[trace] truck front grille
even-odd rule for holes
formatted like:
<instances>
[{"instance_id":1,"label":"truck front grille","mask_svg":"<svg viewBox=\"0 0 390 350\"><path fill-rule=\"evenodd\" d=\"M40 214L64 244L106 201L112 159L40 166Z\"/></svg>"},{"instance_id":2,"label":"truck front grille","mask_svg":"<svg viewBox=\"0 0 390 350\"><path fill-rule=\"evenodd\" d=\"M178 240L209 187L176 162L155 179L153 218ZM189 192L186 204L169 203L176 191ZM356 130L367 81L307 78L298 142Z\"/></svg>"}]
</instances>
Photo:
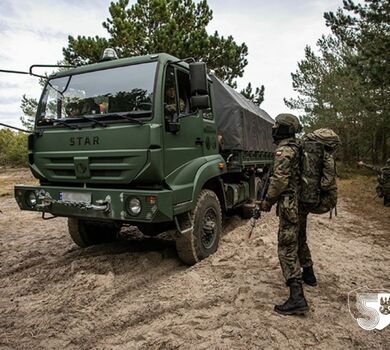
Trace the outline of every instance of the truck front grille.
<instances>
[{"instance_id":1,"label":"truck front grille","mask_svg":"<svg viewBox=\"0 0 390 350\"><path fill-rule=\"evenodd\" d=\"M132 159L135 157L129 156L117 156L103 157L93 156L91 157L84 157L87 159L86 163L87 171L89 175L87 179L83 176L83 181L92 182L123 180L130 177L134 171L134 165ZM62 157L44 157L44 167L51 178L58 181L75 181L79 180L78 174L75 165L75 158L70 156L66 157L60 156Z\"/></svg>"}]
</instances>

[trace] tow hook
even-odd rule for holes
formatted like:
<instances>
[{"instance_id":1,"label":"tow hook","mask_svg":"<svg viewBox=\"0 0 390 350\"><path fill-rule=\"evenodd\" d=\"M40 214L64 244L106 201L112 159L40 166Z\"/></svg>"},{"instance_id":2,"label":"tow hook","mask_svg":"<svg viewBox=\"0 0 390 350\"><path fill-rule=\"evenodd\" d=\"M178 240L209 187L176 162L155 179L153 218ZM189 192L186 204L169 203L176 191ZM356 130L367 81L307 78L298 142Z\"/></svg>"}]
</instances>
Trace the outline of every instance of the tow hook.
<instances>
[{"instance_id":1,"label":"tow hook","mask_svg":"<svg viewBox=\"0 0 390 350\"><path fill-rule=\"evenodd\" d=\"M97 211L101 211L106 212L104 213L110 212L111 202L111 198L108 194L104 200L98 200L94 202L97 204L91 204L86 206L86 209L91 209Z\"/></svg>"},{"instance_id":2,"label":"tow hook","mask_svg":"<svg viewBox=\"0 0 390 350\"><path fill-rule=\"evenodd\" d=\"M37 208L39 208L44 209L49 207L55 202L57 202L51 197L50 193L42 191L41 190L38 194L38 195L37 199L41 201L41 204L37 204Z\"/></svg>"}]
</instances>

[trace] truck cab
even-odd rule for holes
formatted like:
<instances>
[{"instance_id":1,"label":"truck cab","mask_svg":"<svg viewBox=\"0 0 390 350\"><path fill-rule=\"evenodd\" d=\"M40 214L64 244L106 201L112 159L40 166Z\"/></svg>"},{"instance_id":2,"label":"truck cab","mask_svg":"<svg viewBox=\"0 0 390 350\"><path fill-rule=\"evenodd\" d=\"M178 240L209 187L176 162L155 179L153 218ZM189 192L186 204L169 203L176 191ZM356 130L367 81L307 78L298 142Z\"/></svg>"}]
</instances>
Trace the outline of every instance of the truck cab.
<instances>
[{"instance_id":1,"label":"truck cab","mask_svg":"<svg viewBox=\"0 0 390 350\"><path fill-rule=\"evenodd\" d=\"M167 54L157 54L138 57L110 60L58 72L49 77L40 98L34 130L28 139L29 165L32 173L40 182L39 186L16 185L15 197L20 209L42 212L42 217L53 216L68 217L69 232L75 243L82 247L115 240L121 227L125 224L137 225L145 234L155 235L169 229L175 229L177 251L184 262L193 264L216 251L222 229L222 211L229 210L228 189L223 178L229 173L227 157L222 154L218 140L214 102L213 81L207 76L205 65L201 63L187 63ZM240 194L240 203L232 201L233 206L248 201L250 184L242 185L241 179L235 188ZM263 164L269 164L269 156Z\"/></svg>"}]
</instances>

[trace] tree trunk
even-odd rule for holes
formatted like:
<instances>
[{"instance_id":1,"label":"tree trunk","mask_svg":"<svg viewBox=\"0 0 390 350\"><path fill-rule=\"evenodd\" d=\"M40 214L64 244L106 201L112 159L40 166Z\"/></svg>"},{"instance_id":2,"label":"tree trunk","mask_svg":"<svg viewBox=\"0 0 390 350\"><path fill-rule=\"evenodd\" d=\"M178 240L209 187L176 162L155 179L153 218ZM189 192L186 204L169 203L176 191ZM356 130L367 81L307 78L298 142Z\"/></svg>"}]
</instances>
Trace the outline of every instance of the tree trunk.
<instances>
[{"instance_id":1,"label":"tree trunk","mask_svg":"<svg viewBox=\"0 0 390 350\"><path fill-rule=\"evenodd\" d=\"M378 164L380 156L380 152L382 148L383 132L383 131L382 127L378 127L375 133L374 145L373 160L373 164Z\"/></svg>"},{"instance_id":2,"label":"tree trunk","mask_svg":"<svg viewBox=\"0 0 390 350\"><path fill-rule=\"evenodd\" d=\"M382 141L382 163L385 164L389 156L388 148L388 135L385 129L384 131Z\"/></svg>"},{"instance_id":3,"label":"tree trunk","mask_svg":"<svg viewBox=\"0 0 390 350\"><path fill-rule=\"evenodd\" d=\"M374 163L374 161L375 155L374 157L375 151L375 133L373 132L371 139L371 163Z\"/></svg>"}]
</instances>

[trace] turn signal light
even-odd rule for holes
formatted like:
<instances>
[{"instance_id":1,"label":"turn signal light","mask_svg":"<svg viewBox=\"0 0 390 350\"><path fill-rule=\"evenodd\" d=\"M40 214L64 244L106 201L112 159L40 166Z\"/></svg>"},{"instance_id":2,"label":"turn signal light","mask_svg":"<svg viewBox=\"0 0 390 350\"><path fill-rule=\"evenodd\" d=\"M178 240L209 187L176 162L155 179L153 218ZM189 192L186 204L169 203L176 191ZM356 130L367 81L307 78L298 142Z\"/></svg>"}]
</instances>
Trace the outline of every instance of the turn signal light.
<instances>
[{"instance_id":1,"label":"turn signal light","mask_svg":"<svg viewBox=\"0 0 390 350\"><path fill-rule=\"evenodd\" d=\"M147 196L146 198L146 202L149 204L153 205L156 204L157 198L156 196Z\"/></svg>"},{"instance_id":2,"label":"turn signal light","mask_svg":"<svg viewBox=\"0 0 390 350\"><path fill-rule=\"evenodd\" d=\"M218 162L218 167L221 171L222 170L225 168L225 163L221 163L223 162L219 163Z\"/></svg>"}]
</instances>

